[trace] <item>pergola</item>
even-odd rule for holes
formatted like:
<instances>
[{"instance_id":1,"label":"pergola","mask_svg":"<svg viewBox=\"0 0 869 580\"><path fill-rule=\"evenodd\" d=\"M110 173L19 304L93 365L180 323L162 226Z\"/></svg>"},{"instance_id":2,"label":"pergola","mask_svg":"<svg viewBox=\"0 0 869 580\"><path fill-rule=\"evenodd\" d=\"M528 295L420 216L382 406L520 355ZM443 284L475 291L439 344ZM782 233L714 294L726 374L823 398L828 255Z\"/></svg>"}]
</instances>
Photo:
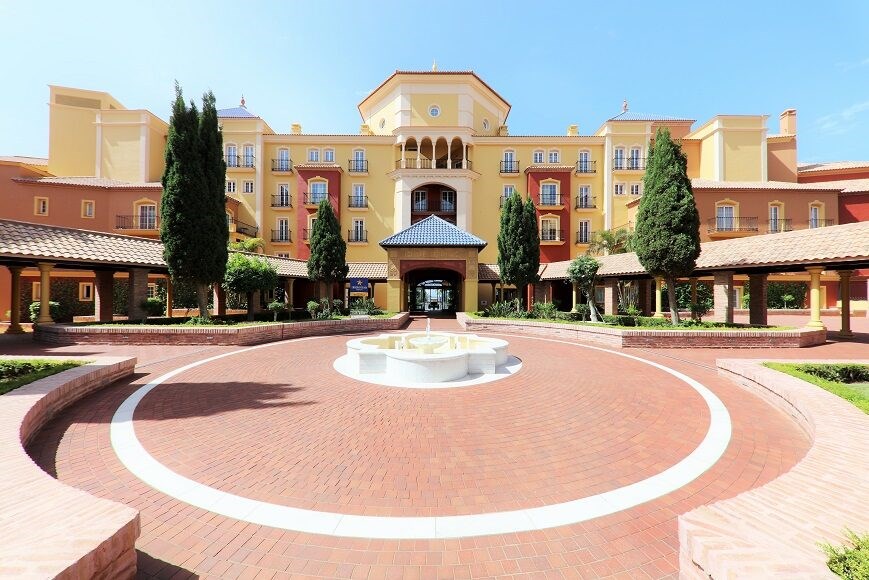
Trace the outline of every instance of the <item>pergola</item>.
<instances>
[{"instance_id":1,"label":"pergola","mask_svg":"<svg viewBox=\"0 0 869 580\"><path fill-rule=\"evenodd\" d=\"M840 277L842 327L841 336L850 337L850 279L855 269L869 268L869 221L850 224L770 234L703 243L695 268L688 280L695 285L699 277L713 278L714 314L717 321L733 322L734 303L733 280L735 274L748 275L751 290L749 301L749 315L751 324L767 324L766 294L768 274L793 272L808 273L810 280L810 320L808 326L822 328L820 280L823 271L836 271ZM619 280L631 279L648 281L650 277L634 252L598 257L601 264L598 273L605 286L604 311L608 314L615 314L618 306L617 284ZM542 280L566 280L568 261L548 264L542 276ZM661 287L662 281L659 277L655 282L655 307L654 316L663 317ZM640 284L641 294L648 284Z\"/></svg>"}]
</instances>

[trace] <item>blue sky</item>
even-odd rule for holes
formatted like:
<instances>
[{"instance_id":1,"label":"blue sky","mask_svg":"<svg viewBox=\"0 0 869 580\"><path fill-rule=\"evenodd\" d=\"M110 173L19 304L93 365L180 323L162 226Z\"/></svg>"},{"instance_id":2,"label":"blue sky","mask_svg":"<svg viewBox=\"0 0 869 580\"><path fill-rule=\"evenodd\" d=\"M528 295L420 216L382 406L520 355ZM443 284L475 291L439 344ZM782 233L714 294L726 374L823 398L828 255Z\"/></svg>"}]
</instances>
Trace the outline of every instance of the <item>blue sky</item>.
<instances>
[{"instance_id":1,"label":"blue sky","mask_svg":"<svg viewBox=\"0 0 869 580\"><path fill-rule=\"evenodd\" d=\"M188 2L184 0L136 2L28 2L0 0L0 41L5 67L0 93L0 154L47 155L49 83L108 91L129 108L147 108L166 120L176 78L189 98L211 88L221 107L236 105L243 92L249 109L262 117L278 132L288 132L291 122L301 122L306 132L357 132L360 121L355 105L395 69L429 69L435 58L440 70L474 70L511 103L510 134L563 134L569 124L578 123L583 134L591 133L607 118L617 113L626 97L633 111L690 117L702 122L715 114L769 114L774 133L780 111L798 108L799 159L805 161L869 159L869 2L612 2L430 2L394 1Z\"/></svg>"}]
</instances>

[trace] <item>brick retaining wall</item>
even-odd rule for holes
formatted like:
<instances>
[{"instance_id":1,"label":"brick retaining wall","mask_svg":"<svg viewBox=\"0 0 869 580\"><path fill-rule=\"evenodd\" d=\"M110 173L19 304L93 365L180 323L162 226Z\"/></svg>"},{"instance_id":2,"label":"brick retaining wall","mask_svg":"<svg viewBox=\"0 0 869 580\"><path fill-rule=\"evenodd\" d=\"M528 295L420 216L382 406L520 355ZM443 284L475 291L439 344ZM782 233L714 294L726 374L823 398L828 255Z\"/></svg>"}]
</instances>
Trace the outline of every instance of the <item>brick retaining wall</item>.
<instances>
[{"instance_id":1,"label":"brick retaining wall","mask_svg":"<svg viewBox=\"0 0 869 580\"><path fill-rule=\"evenodd\" d=\"M741 330L637 330L613 328L606 326L582 325L522 320L511 320L480 318L472 318L463 313L457 313L457 320L467 330L473 332L505 332L528 333L554 338L583 341L612 347L629 348L798 348L823 344L826 340L826 330L809 328L775 331L745 329Z\"/></svg>"},{"instance_id":2,"label":"brick retaining wall","mask_svg":"<svg viewBox=\"0 0 869 580\"><path fill-rule=\"evenodd\" d=\"M0 482L0 560L0 578L58 578L118 579L134 578L136 571L135 542L141 531L138 511L122 504L95 497L83 491L64 485L40 469L26 453L25 445L55 415L81 398L133 372L136 361L135 357L90 357L93 362L31 383L0 397L0 462L3 472ZM65 360L77 357L38 357Z\"/></svg>"},{"instance_id":3,"label":"brick retaining wall","mask_svg":"<svg viewBox=\"0 0 869 580\"><path fill-rule=\"evenodd\" d=\"M862 534L869 531L869 426L869 416L846 401L813 385L763 366L759 360L717 360L719 372L790 416L811 438L811 446L805 457L788 472L763 486L729 499L696 508L678 517L680 548L680 577L684 579L755 578L835 578L826 565L826 557L818 546L819 542L844 543L842 532L845 527Z\"/></svg>"},{"instance_id":4,"label":"brick retaining wall","mask_svg":"<svg viewBox=\"0 0 869 580\"><path fill-rule=\"evenodd\" d=\"M333 320L316 320L248 326L226 326L204 327L174 325L158 326L75 326L58 324L45 326L35 325L34 339L41 342L66 345L77 344L125 344L138 345L161 344L188 345L230 345L245 346L303 337L347 333L388 331L401 329L408 321L409 313L400 313L390 318L357 318Z\"/></svg>"}]
</instances>

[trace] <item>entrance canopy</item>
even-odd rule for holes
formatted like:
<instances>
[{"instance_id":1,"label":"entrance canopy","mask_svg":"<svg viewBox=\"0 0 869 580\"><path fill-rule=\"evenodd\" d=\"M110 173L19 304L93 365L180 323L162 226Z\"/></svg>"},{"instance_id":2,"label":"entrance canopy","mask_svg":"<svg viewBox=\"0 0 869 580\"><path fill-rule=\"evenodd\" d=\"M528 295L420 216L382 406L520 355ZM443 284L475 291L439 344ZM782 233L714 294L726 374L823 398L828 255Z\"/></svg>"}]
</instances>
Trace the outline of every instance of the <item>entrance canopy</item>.
<instances>
[{"instance_id":1,"label":"entrance canopy","mask_svg":"<svg viewBox=\"0 0 869 580\"><path fill-rule=\"evenodd\" d=\"M384 248L415 247L471 247L481 250L487 246L487 242L434 215L430 215L407 228L381 241L380 245Z\"/></svg>"}]
</instances>

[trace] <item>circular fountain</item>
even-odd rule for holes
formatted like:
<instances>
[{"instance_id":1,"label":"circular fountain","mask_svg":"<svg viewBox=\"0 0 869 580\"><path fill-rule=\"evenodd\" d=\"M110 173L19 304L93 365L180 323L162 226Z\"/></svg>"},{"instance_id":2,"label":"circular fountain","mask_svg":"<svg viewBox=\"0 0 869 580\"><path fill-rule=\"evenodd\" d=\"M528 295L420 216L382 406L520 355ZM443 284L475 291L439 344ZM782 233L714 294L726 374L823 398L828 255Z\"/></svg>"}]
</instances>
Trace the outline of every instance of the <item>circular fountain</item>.
<instances>
[{"instance_id":1,"label":"circular fountain","mask_svg":"<svg viewBox=\"0 0 869 580\"><path fill-rule=\"evenodd\" d=\"M386 385L415 387L436 386L444 387L487 382L512 374L521 366L521 362L507 353L508 341L463 333L431 332L428 320L425 332L413 332L373 336L353 339L347 342L347 353L336 361L334 367L341 373L363 381Z\"/></svg>"}]
</instances>

